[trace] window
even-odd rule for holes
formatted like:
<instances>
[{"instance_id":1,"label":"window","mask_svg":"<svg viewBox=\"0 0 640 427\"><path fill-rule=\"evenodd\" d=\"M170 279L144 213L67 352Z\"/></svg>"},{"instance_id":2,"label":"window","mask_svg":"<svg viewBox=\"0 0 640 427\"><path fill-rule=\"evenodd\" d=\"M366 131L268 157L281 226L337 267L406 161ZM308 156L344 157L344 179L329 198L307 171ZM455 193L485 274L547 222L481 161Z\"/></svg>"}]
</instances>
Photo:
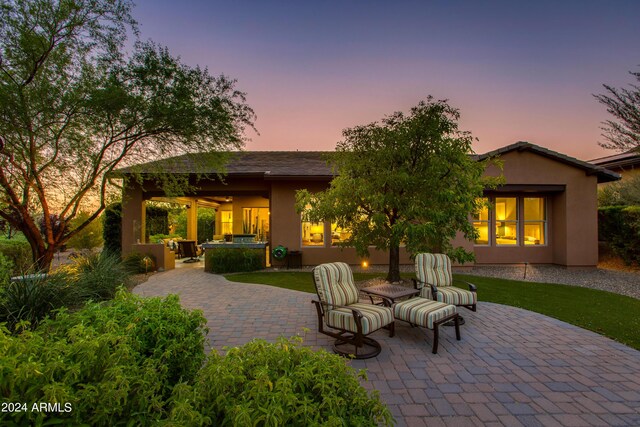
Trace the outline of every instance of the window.
<instances>
[{"instance_id":1,"label":"window","mask_svg":"<svg viewBox=\"0 0 640 427\"><path fill-rule=\"evenodd\" d=\"M348 240L351 236L351 232L349 229L345 228L338 227L336 223L331 223L331 242L332 246L336 246L340 243L343 243Z\"/></svg>"},{"instance_id":2,"label":"window","mask_svg":"<svg viewBox=\"0 0 640 427\"><path fill-rule=\"evenodd\" d=\"M219 234L232 234L233 232L233 212L231 211L220 211L221 215L221 229Z\"/></svg>"},{"instance_id":3,"label":"window","mask_svg":"<svg viewBox=\"0 0 640 427\"><path fill-rule=\"evenodd\" d=\"M546 217L545 200L544 198L526 197L523 203L524 241L524 245L546 245Z\"/></svg>"},{"instance_id":4,"label":"window","mask_svg":"<svg viewBox=\"0 0 640 427\"><path fill-rule=\"evenodd\" d=\"M477 232L478 232L478 236L475 241L476 245L489 245L489 209L487 205L489 199L483 198L479 201L484 204L480 210L474 214L473 219L473 225Z\"/></svg>"},{"instance_id":5,"label":"window","mask_svg":"<svg viewBox=\"0 0 640 427\"><path fill-rule=\"evenodd\" d=\"M324 224L322 223L302 222L302 246L324 246Z\"/></svg>"},{"instance_id":6,"label":"window","mask_svg":"<svg viewBox=\"0 0 640 427\"><path fill-rule=\"evenodd\" d=\"M492 197L482 199L483 203L489 202L490 208L483 207L472 216L473 226L479 234L475 242L475 246L533 246L546 245L548 236L547 223L547 199L543 197Z\"/></svg>"},{"instance_id":7,"label":"window","mask_svg":"<svg viewBox=\"0 0 640 427\"><path fill-rule=\"evenodd\" d=\"M495 223L496 241L497 245L518 245L518 219L517 198L513 197L499 197L495 199L495 211L496 219Z\"/></svg>"},{"instance_id":8,"label":"window","mask_svg":"<svg viewBox=\"0 0 640 427\"><path fill-rule=\"evenodd\" d=\"M258 207L254 208L243 208L243 234L256 234L256 241L264 241L268 240L269 230L269 209L265 207Z\"/></svg>"},{"instance_id":9,"label":"window","mask_svg":"<svg viewBox=\"0 0 640 427\"><path fill-rule=\"evenodd\" d=\"M302 246L305 247L323 247L325 242L324 235L324 223L320 222L314 222L302 221L301 224ZM308 204L307 210L311 208ZM304 219L304 212L303 217Z\"/></svg>"}]
</instances>

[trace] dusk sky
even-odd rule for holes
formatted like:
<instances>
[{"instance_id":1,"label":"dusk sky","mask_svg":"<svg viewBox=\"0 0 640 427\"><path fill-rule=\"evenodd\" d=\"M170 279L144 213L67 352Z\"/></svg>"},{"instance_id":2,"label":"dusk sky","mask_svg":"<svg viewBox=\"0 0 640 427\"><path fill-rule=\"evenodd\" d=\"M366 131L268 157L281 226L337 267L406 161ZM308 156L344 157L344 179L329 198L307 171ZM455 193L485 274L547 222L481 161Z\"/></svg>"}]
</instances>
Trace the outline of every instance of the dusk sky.
<instances>
[{"instance_id":1,"label":"dusk sky","mask_svg":"<svg viewBox=\"0 0 640 427\"><path fill-rule=\"evenodd\" d=\"M470 131L478 140L473 147L478 154L521 140L525 140L585 160L615 153L599 148L601 122L611 117L591 94L603 93L603 82L620 88L634 82L628 71L640 71L640 1L506 1L502 2L450 1L196 1L139 0L133 14L140 23L141 37L167 46L187 64L206 66L214 76L222 73L238 80L237 88L247 93L247 103L256 111L258 135L250 131L246 150L331 150L341 138L342 129L377 121L396 110L406 111L431 94L437 99L446 99L461 112L461 129Z\"/></svg>"}]
</instances>

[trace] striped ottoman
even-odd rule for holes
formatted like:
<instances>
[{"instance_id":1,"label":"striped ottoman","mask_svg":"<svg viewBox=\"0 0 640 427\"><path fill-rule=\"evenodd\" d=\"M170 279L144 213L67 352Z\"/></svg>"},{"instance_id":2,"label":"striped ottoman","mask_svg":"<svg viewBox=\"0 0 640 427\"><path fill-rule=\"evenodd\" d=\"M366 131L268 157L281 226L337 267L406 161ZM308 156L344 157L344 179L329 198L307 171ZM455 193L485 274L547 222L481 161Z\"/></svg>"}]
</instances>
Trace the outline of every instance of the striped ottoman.
<instances>
[{"instance_id":1,"label":"striped ottoman","mask_svg":"<svg viewBox=\"0 0 640 427\"><path fill-rule=\"evenodd\" d=\"M411 324L434 330L434 339L432 352L436 355L438 344L438 329L441 324L450 320L454 320L457 340L460 340L459 317L455 306L424 298L418 297L396 303L393 307L394 315L395 319L405 321Z\"/></svg>"}]
</instances>

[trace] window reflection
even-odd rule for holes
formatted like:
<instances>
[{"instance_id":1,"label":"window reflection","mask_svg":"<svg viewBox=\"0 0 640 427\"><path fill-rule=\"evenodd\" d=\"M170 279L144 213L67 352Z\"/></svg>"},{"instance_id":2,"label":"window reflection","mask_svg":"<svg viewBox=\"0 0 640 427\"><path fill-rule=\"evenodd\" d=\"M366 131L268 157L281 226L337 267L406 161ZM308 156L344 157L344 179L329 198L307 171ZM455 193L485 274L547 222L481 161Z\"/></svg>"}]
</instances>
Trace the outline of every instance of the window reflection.
<instances>
[{"instance_id":1,"label":"window reflection","mask_svg":"<svg viewBox=\"0 0 640 427\"><path fill-rule=\"evenodd\" d=\"M518 221L517 198L513 197L501 197L495 199L495 203L496 221L495 225L496 229L496 245L518 245Z\"/></svg>"}]
</instances>

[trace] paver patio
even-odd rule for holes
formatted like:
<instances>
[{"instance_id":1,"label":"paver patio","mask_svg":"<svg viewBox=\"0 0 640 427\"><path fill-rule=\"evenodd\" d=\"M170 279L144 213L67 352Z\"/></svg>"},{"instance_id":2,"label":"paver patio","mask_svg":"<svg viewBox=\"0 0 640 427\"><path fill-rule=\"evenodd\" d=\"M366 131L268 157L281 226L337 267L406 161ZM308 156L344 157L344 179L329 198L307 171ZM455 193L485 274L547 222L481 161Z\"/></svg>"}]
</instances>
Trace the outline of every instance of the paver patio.
<instances>
[{"instance_id":1,"label":"paver patio","mask_svg":"<svg viewBox=\"0 0 640 427\"><path fill-rule=\"evenodd\" d=\"M397 321L395 338L389 338L385 330L371 335L382 344L382 352L377 358L350 362L354 368L367 368L370 382L365 385L378 390L401 426L640 426L640 352L594 333L539 314L516 308L480 302L477 314L463 309L466 324L461 327L462 341L456 341L452 328L443 327L438 355L431 354L431 333ZM210 329L208 337L211 347L220 350L225 346L238 346L256 337L272 341L279 336L303 335L303 328L311 329L305 335L305 344L330 350L332 339L317 333L317 318L311 294L268 286L230 282L221 276L205 273L200 265L192 265L151 276L149 280L134 289L135 293L146 296L162 296L177 292L184 307L203 310Z\"/></svg>"}]
</instances>

